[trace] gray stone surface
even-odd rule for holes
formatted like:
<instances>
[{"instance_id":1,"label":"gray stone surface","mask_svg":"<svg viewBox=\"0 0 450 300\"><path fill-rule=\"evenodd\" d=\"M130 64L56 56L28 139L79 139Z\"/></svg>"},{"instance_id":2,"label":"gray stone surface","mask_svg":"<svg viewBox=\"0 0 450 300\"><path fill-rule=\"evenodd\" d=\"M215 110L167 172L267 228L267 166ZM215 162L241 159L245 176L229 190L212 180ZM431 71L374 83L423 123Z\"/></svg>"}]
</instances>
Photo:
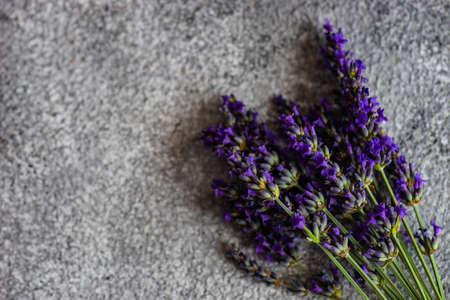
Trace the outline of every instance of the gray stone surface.
<instances>
[{"instance_id":1,"label":"gray stone surface","mask_svg":"<svg viewBox=\"0 0 450 300\"><path fill-rule=\"evenodd\" d=\"M449 225L450 100L449 93L449 5L447 1L352 1L261 1L100 1L0 0L0 299L296 299L283 291L257 283L246 277L223 257L220 243L231 240L240 242L230 228L221 222L220 210L209 188L210 178L221 175L222 165L198 141L199 131L216 120L219 94L233 92L251 107L266 113L272 94L281 93L304 104L313 103L330 90L318 64L317 48L320 38L320 26L326 16L343 28L356 55L366 61L372 92L379 96L390 120L386 127L427 180L422 210L426 219L435 218L439 224ZM449 288L449 234L445 230L437 259L445 283ZM348 289L346 293L351 300L357 297Z\"/></svg>"}]
</instances>

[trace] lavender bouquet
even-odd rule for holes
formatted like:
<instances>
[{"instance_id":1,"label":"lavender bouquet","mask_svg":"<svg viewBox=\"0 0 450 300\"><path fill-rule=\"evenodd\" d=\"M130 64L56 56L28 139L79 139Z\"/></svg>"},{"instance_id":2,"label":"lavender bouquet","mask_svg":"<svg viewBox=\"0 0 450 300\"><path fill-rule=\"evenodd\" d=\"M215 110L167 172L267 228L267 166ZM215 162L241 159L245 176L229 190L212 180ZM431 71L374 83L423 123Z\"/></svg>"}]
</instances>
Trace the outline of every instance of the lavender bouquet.
<instances>
[{"instance_id":1,"label":"lavender bouquet","mask_svg":"<svg viewBox=\"0 0 450 300\"><path fill-rule=\"evenodd\" d=\"M423 180L401 153L397 146L383 130L381 125L386 119L376 97L370 96L363 73L365 66L361 60L355 59L350 51L343 49L346 41L340 28L336 33L328 21L324 24L326 44L320 51L325 65L336 78L338 89L333 100L321 99L321 104L307 111L279 96L274 99L278 114L278 125L271 129L264 123L258 121L256 112L244 110L244 104L232 96L223 96L222 110L227 121L203 131L202 139L205 145L212 148L228 167L227 179L214 180L211 185L223 205L224 219L234 223L250 238L257 254L269 262L280 262L291 268L298 268L301 275L286 278L264 269L233 245L228 246L227 254L245 271L266 283L281 286L300 295L311 293L331 299L342 299L339 278L343 275L364 299L369 299L365 291L370 288L380 299L446 299L433 254L438 247L438 235L441 229L432 220L429 227L423 222L418 208L422 195ZM300 242L312 243L329 258L330 263L319 273L314 273L302 265L298 247ZM405 216L414 214L420 231L413 233Z\"/></svg>"}]
</instances>

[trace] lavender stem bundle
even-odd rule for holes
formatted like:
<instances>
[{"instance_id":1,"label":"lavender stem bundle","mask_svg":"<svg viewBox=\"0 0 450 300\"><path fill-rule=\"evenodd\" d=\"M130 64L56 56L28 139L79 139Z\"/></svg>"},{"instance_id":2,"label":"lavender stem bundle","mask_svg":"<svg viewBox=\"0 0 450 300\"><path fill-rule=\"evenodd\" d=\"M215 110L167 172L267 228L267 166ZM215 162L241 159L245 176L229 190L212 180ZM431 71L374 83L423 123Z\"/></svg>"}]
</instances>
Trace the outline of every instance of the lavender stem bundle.
<instances>
[{"instance_id":1,"label":"lavender stem bundle","mask_svg":"<svg viewBox=\"0 0 450 300\"><path fill-rule=\"evenodd\" d=\"M382 123L387 120L376 98L370 95L363 72L366 67L361 60L355 59L350 51L343 49L346 42L340 29L335 32L327 20L324 26L326 43L320 50L326 68L335 76L338 88L334 99L322 99L320 104L307 111L279 96L273 100L278 112L278 127L271 129L257 118L257 113L250 110L245 111L244 104L232 96L224 96L221 109L227 120L216 126L212 125L203 131L202 139L206 147L211 147L228 166L227 179L214 180L211 185L217 197L222 199L224 218L239 227L251 241L257 254L268 262L284 263L290 268L298 268L301 274L294 278L284 278L264 269L234 246L227 248L227 255L248 273L269 284L280 286L300 295L311 293L331 299L342 299L339 273L343 275L364 299L369 299L367 290L371 290L381 299L445 299L444 291L433 253L438 249L438 234L442 228L430 221L431 228L426 227L418 209L422 196L423 179L399 151L398 147L382 128ZM322 272L315 273L302 264L298 245L302 242L314 243L331 262ZM406 218L411 206L420 230L414 234ZM410 243L421 264L416 263L408 248ZM431 269L425 260L428 256Z\"/></svg>"}]
</instances>

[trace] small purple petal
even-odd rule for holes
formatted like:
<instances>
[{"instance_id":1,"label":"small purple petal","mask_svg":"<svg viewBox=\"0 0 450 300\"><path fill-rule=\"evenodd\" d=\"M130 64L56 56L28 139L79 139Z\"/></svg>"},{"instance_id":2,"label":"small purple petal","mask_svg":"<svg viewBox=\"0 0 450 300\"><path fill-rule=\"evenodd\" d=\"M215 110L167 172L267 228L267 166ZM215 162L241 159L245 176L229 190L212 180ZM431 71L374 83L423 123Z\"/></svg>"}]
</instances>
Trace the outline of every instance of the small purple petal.
<instances>
[{"instance_id":1,"label":"small purple petal","mask_svg":"<svg viewBox=\"0 0 450 300\"><path fill-rule=\"evenodd\" d=\"M435 223L432 219L430 222L431 227L432 225L434 230L434 234L436 237L439 233L443 228L444 227L439 226L436 224Z\"/></svg>"},{"instance_id":2,"label":"small purple petal","mask_svg":"<svg viewBox=\"0 0 450 300\"><path fill-rule=\"evenodd\" d=\"M305 219L305 217L299 213L295 213L292 217L291 220L292 228L295 229L303 229L305 224L306 224Z\"/></svg>"},{"instance_id":3,"label":"small purple petal","mask_svg":"<svg viewBox=\"0 0 450 300\"><path fill-rule=\"evenodd\" d=\"M408 215L407 212L406 208L405 207L401 205L396 205L394 209L397 214L399 218L403 218L403 217Z\"/></svg>"}]
</instances>

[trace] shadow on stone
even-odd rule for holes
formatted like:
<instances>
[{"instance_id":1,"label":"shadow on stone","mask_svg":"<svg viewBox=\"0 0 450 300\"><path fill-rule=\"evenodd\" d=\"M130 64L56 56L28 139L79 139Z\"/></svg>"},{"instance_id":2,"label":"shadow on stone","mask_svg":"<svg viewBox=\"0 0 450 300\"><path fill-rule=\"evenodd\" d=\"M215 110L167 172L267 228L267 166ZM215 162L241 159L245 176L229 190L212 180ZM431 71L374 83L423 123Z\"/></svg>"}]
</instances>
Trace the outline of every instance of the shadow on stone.
<instances>
[{"instance_id":1,"label":"shadow on stone","mask_svg":"<svg viewBox=\"0 0 450 300\"><path fill-rule=\"evenodd\" d=\"M210 187L211 179L216 178L223 177L226 171L224 164L217 160L214 153L210 149L206 149L203 145L200 139L201 133L206 127L217 122L220 117L220 113L218 109L220 101L220 96L196 95L196 99L204 99L199 104L195 106L196 111L188 112L184 113L179 119L169 140L168 153L172 161L172 165L175 170L173 179L175 183L181 185L183 189L190 189L198 192L197 196L194 201L194 204L201 209L202 213L207 214L212 214L220 220L221 215L217 199L216 200Z\"/></svg>"},{"instance_id":2,"label":"shadow on stone","mask_svg":"<svg viewBox=\"0 0 450 300\"><path fill-rule=\"evenodd\" d=\"M322 58L319 52L321 45L323 45L322 38L322 33L318 27L310 20L307 18L299 27L298 37L294 45L295 57L294 66L299 79L295 85L294 94L294 99L300 106L307 107L319 103L320 98L325 97L331 98L335 86L331 74L323 68L322 62Z\"/></svg>"},{"instance_id":3,"label":"shadow on stone","mask_svg":"<svg viewBox=\"0 0 450 300\"><path fill-rule=\"evenodd\" d=\"M217 219L217 223L222 222L222 215L220 207L220 200L215 198L210 186L211 180L215 178L225 178L227 174L225 164L217 158L215 154L209 149L204 148L200 140L201 131L211 124L218 124L222 116L218 109L221 102L220 95L194 95L195 99L204 98L200 105L195 107L196 111L192 111L192 116L187 112L180 118L168 146L168 153L173 160L173 166L176 170L174 180L178 184L184 189L194 189L198 191L198 196L193 203L204 213ZM319 52L320 42L320 32L312 22L307 21L299 26L297 39L288 45L295 53L294 65L299 78L298 82L294 83L294 100L302 107L309 107L318 103L321 97L331 97L334 88L333 81L327 71L323 69ZM303 260L314 270L325 267L319 262L322 256L312 244L302 241L300 249ZM241 233L237 228L233 227L234 236L239 240L239 246L247 248L251 245L249 237ZM273 127L276 123L276 109L270 109L266 123ZM218 237L216 250L223 252L223 245L230 241L220 241ZM273 96L269 96L265 104L271 106ZM220 226L229 226L227 223Z\"/></svg>"}]
</instances>

